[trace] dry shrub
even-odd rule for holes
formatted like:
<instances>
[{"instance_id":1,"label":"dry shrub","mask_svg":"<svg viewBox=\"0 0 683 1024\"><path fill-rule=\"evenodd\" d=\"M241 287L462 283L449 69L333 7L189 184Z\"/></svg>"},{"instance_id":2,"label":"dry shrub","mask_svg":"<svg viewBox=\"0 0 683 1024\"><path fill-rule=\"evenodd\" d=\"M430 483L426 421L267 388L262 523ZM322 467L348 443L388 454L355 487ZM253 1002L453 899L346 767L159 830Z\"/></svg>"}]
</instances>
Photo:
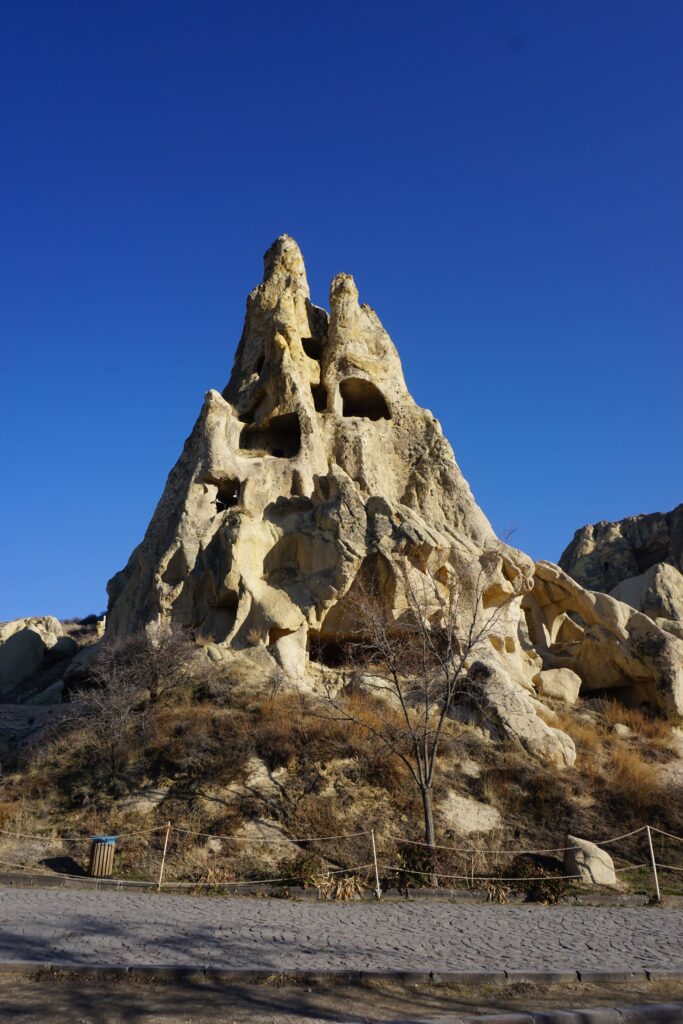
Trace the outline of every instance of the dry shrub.
<instances>
[{"instance_id":1,"label":"dry shrub","mask_svg":"<svg viewBox=\"0 0 683 1024\"><path fill-rule=\"evenodd\" d=\"M606 775L608 787L608 797L622 820L641 825L659 820L669 800L666 788L663 784L656 765L644 759L639 751L623 745L614 747L610 752Z\"/></svg>"},{"instance_id":2,"label":"dry shrub","mask_svg":"<svg viewBox=\"0 0 683 1024\"><path fill-rule=\"evenodd\" d=\"M361 879L354 875L339 876L324 872L310 876L309 884L318 889L318 898L322 900L329 900L346 901L358 898L362 895L365 887Z\"/></svg>"},{"instance_id":3,"label":"dry shrub","mask_svg":"<svg viewBox=\"0 0 683 1024\"><path fill-rule=\"evenodd\" d=\"M554 718L549 724L567 733L574 741L580 754L592 756L601 756L604 752L606 731L602 723L563 710L557 711Z\"/></svg>"},{"instance_id":4,"label":"dry shrub","mask_svg":"<svg viewBox=\"0 0 683 1024\"><path fill-rule=\"evenodd\" d=\"M181 778L188 781L216 781L236 778L254 749L245 717L238 712L229 712L206 705L195 705L160 709L153 717L149 727L149 742L146 749L147 771L154 777Z\"/></svg>"},{"instance_id":5,"label":"dry shrub","mask_svg":"<svg viewBox=\"0 0 683 1024\"><path fill-rule=\"evenodd\" d=\"M663 717L652 713L647 713L635 708L630 708L615 701L604 700L601 705L601 713L608 727L619 723L625 725L633 731L637 737L648 740L655 746L667 747L671 742L672 736L671 724Z\"/></svg>"}]
</instances>

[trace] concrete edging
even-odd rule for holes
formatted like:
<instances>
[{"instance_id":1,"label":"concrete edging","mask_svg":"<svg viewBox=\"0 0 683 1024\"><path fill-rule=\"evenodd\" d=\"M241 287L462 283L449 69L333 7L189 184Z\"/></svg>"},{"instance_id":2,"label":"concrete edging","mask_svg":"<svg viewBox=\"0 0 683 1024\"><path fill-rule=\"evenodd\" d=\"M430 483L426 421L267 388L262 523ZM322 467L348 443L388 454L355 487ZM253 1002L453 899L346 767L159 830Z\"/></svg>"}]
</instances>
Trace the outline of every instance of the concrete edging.
<instances>
[{"instance_id":1,"label":"concrete edging","mask_svg":"<svg viewBox=\"0 0 683 1024\"><path fill-rule=\"evenodd\" d=\"M307 983L314 984L335 981L357 984L373 981L388 981L405 985L437 985L496 986L520 983L546 985L577 983L587 984L649 982L683 982L683 966L678 969L645 969L633 972L610 970L471 970L453 971L353 970L343 969L279 971L267 968L246 970L204 965L163 965L89 964L64 961L2 961L0 965L0 974L27 974L39 972L127 976L133 979L182 980L191 977L203 977L235 984L260 984L274 978L281 982L288 979L297 984Z\"/></svg>"},{"instance_id":2,"label":"concrete edging","mask_svg":"<svg viewBox=\"0 0 683 1024\"><path fill-rule=\"evenodd\" d=\"M156 893L158 889L156 881L132 881L121 879L90 879L86 876L82 877L9 872L0 872L0 887L17 888L37 888L124 892L137 891ZM480 890L460 889L432 889L416 887L404 895L396 891L382 894L382 902L447 901L460 905L490 905L488 894ZM558 906L572 906L585 907L596 906L634 908L652 906L652 898L642 893L610 893L602 890L592 894L590 887L584 892L565 897L558 902ZM268 896L282 898L282 891L264 884L244 885L236 884L222 888L219 894L228 897ZM315 901L319 899L315 888L288 887L288 897L295 901ZM683 896L664 896L664 905L672 907L683 906ZM165 886L162 893L174 895L192 894L191 890ZM508 905L525 904L525 896L512 894L508 899ZM359 899L364 902L376 902L375 892L366 892ZM216 896L217 892L208 892L207 895Z\"/></svg>"},{"instance_id":3,"label":"concrete edging","mask_svg":"<svg viewBox=\"0 0 683 1024\"><path fill-rule=\"evenodd\" d=\"M501 986L523 983L550 985L578 982L588 984L609 983L683 981L683 968L672 970L645 969L641 972L561 970L555 971L466 971L430 972L329 970L276 972L268 969L247 970L205 966L117 965L91 965L66 962L0 961L0 974L74 974L81 977L126 977L132 980L171 983L203 978L228 985L262 984L275 979L280 984L289 980L298 986L331 983L361 984L373 981L389 981L405 985L432 985ZM616 1007L592 1007L572 1009L549 1009L541 1011L510 1011L481 1015L446 1014L430 1022L417 1017L400 1024L683 1024L683 1002Z\"/></svg>"}]
</instances>

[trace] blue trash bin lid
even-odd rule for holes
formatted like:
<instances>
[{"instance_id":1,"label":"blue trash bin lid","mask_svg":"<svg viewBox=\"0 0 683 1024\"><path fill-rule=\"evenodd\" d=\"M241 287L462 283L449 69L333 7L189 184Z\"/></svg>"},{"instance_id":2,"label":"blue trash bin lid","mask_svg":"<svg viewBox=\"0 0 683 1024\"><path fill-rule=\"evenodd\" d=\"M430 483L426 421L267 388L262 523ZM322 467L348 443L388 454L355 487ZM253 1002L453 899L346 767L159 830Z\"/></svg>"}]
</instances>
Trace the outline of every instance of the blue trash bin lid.
<instances>
[{"instance_id":1,"label":"blue trash bin lid","mask_svg":"<svg viewBox=\"0 0 683 1024\"><path fill-rule=\"evenodd\" d=\"M111 845L115 844L117 837L116 835L94 835L90 837L93 842L98 842Z\"/></svg>"}]
</instances>

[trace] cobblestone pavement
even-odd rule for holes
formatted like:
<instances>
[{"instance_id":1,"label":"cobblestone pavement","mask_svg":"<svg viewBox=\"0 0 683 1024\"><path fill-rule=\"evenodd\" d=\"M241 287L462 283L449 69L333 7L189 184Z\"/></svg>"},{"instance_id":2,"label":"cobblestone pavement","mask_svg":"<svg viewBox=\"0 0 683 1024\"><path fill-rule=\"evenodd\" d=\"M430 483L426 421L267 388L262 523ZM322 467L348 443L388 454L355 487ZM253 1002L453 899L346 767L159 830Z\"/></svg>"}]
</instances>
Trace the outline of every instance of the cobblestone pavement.
<instances>
[{"instance_id":1,"label":"cobblestone pavement","mask_svg":"<svg viewBox=\"0 0 683 1024\"><path fill-rule=\"evenodd\" d=\"M211 898L133 893L56 892L45 889L0 890L0 961L51 961L98 965L189 965L282 971L299 969L400 970L584 969L625 970L683 967L683 910L659 908L597 908L522 906L461 907L444 902L367 904L299 903L273 899Z\"/></svg>"}]
</instances>

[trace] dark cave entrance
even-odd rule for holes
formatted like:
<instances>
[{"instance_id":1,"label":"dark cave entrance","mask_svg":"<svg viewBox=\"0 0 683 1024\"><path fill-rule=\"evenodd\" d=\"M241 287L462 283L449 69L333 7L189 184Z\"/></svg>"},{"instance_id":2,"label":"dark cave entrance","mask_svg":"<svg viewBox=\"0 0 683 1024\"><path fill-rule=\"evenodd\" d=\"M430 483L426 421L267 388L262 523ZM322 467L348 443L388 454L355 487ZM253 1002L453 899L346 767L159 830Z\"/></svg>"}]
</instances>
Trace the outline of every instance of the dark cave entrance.
<instances>
[{"instance_id":1,"label":"dark cave entrance","mask_svg":"<svg viewBox=\"0 0 683 1024\"><path fill-rule=\"evenodd\" d=\"M369 381L359 378L350 378L340 382L340 392L343 404L343 416L348 417L361 417L373 420L386 419L391 419L391 415L385 398L376 386Z\"/></svg>"},{"instance_id":2,"label":"dark cave entrance","mask_svg":"<svg viewBox=\"0 0 683 1024\"><path fill-rule=\"evenodd\" d=\"M292 458L299 453L301 445L301 429L297 413L292 413L273 417L267 426L247 425L241 432L239 443L239 448L244 451L250 451L256 454L265 454L280 458Z\"/></svg>"}]
</instances>

